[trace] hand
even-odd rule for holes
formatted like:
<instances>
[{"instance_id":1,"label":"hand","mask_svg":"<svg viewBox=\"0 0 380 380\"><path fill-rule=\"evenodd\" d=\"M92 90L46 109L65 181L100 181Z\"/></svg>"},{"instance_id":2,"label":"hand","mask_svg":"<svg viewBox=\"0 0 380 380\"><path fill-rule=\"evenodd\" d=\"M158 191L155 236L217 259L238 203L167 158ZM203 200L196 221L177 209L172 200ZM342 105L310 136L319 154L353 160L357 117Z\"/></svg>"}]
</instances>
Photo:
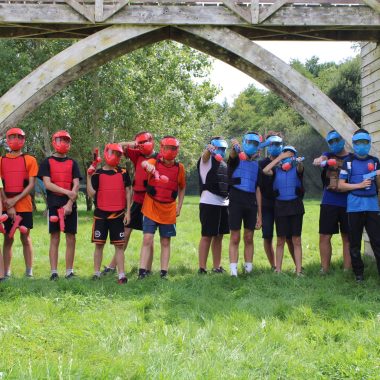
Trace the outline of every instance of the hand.
<instances>
[{"instance_id":1,"label":"hand","mask_svg":"<svg viewBox=\"0 0 380 380\"><path fill-rule=\"evenodd\" d=\"M16 215L16 211L14 207L12 207L8 209L7 212L7 213L10 219L11 218L13 220L14 220Z\"/></svg>"},{"instance_id":2,"label":"hand","mask_svg":"<svg viewBox=\"0 0 380 380\"><path fill-rule=\"evenodd\" d=\"M65 217L67 215L71 215L72 213L72 206L71 202L68 202L67 204L63 206L64 212Z\"/></svg>"},{"instance_id":3,"label":"hand","mask_svg":"<svg viewBox=\"0 0 380 380\"><path fill-rule=\"evenodd\" d=\"M206 147L206 150L210 151L214 151L216 149L212 144L208 144Z\"/></svg>"},{"instance_id":4,"label":"hand","mask_svg":"<svg viewBox=\"0 0 380 380\"><path fill-rule=\"evenodd\" d=\"M180 212L181 210L177 205L176 212L176 217L179 217L180 216Z\"/></svg>"},{"instance_id":5,"label":"hand","mask_svg":"<svg viewBox=\"0 0 380 380\"><path fill-rule=\"evenodd\" d=\"M155 173L155 166L149 163L146 163L145 169L148 173L153 174Z\"/></svg>"},{"instance_id":6,"label":"hand","mask_svg":"<svg viewBox=\"0 0 380 380\"><path fill-rule=\"evenodd\" d=\"M124 226L125 226L129 224L131 220L130 211L126 211L124 215L124 219L123 220Z\"/></svg>"},{"instance_id":7,"label":"hand","mask_svg":"<svg viewBox=\"0 0 380 380\"><path fill-rule=\"evenodd\" d=\"M290 151L287 151L282 153L277 157L281 160L286 158L293 157L294 155L294 153Z\"/></svg>"},{"instance_id":8,"label":"hand","mask_svg":"<svg viewBox=\"0 0 380 380\"><path fill-rule=\"evenodd\" d=\"M87 170L87 174L91 176L93 175L96 170L96 168L92 165L91 164Z\"/></svg>"},{"instance_id":9,"label":"hand","mask_svg":"<svg viewBox=\"0 0 380 380\"><path fill-rule=\"evenodd\" d=\"M372 183L371 179L365 179L367 180L363 180L360 184L359 182L359 188L367 188L371 186L371 181Z\"/></svg>"},{"instance_id":10,"label":"hand","mask_svg":"<svg viewBox=\"0 0 380 380\"><path fill-rule=\"evenodd\" d=\"M236 145L240 147L239 143L237 139L231 139L231 145L234 147Z\"/></svg>"},{"instance_id":11,"label":"hand","mask_svg":"<svg viewBox=\"0 0 380 380\"><path fill-rule=\"evenodd\" d=\"M7 209L12 208L14 207L17 202L18 201L16 197L12 197L14 198L7 198L4 200L4 204Z\"/></svg>"},{"instance_id":12,"label":"hand","mask_svg":"<svg viewBox=\"0 0 380 380\"><path fill-rule=\"evenodd\" d=\"M256 226L255 224L255 229L257 230L261 229L262 225L262 217L258 215L257 217Z\"/></svg>"},{"instance_id":13,"label":"hand","mask_svg":"<svg viewBox=\"0 0 380 380\"><path fill-rule=\"evenodd\" d=\"M323 157L317 157L319 158L315 158L313 161L313 165L316 166L320 166L323 161L324 161Z\"/></svg>"},{"instance_id":14,"label":"hand","mask_svg":"<svg viewBox=\"0 0 380 380\"><path fill-rule=\"evenodd\" d=\"M72 190L68 190L66 193L66 194L69 198L70 200L74 202L75 201L77 197L77 193L76 192Z\"/></svg>"}]
</instances>

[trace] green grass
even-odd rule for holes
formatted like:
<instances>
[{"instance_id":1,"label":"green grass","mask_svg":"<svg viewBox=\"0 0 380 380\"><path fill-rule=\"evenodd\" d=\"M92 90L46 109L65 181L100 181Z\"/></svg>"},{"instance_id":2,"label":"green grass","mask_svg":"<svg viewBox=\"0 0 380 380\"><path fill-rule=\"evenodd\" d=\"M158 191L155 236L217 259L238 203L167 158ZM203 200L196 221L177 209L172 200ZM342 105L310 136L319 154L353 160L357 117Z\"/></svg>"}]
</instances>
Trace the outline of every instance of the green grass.
<instances>
[{"instance_id":1,"label":"green grass","mask_svg":"<svg viewBox=\"0 0 380 380\"><path fill-rule=\"evenodd\" d=\"M105 379L144 378L173 379L247 379L380 379L380 283L373 260L366 258L366 281L362 286L354 283L352 273L342 273L341 246L338 238L334 238L333 269L329 276L319 277L318 228L319 205L317 201L307 201L303 236L305 279L293 276L293 265L287 253L284 264L285 275L275 275L270 271L262 248L261 233L257 233L254 276L231 278L227 275L197 276L197 249L200 231L197 197L187 197L178 225L178 236L172 240L172 255L169 281L163 281L158 277L159 255L155 257L153 277L140 282L135 278L142 234L134 232L125 256L130 280L126 286L120 286L112 276L95 283L89 280L92 273L91 215L81 210L75 268L80 278L70 281L62 279L54 284L49 281L48 238L45 218L38 212L32 234L35 250L35 279L23 279L24 266L19 241L14 249L13 278L0 286L0 379L16 378ZM223 248L223 265L228 268L228 236ZM105 249L105 264L112 256L112 247ZM61 275L65 264L60 260Z\"/></svg>"}]
</instances>

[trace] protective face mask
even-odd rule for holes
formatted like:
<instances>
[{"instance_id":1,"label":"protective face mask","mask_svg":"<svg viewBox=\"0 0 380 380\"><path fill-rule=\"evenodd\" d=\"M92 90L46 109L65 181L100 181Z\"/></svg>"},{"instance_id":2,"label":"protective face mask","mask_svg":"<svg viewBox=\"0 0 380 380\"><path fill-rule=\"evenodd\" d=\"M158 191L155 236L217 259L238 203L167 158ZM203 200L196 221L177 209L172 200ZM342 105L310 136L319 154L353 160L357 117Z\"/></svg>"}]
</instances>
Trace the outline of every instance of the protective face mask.
<instances>
[{"instance_id":1,"label":"protective face mask","mask_svg":"<svg viewBox=\"0 0 380 380\"><path fill-rule=\"evenodd\" d=\"M342 138L339 142L335 142L331 144L328 144L329 146L330 151L335 154L337 154L343 150L345 143L343 139Z\"/></svg>"},{"instance_id":2,"label":"protective face mask","mask_svg":"<svg viewBox=\"0 0 380 380\"><path fill-rule=\"evenodd\" d=\"M368 155L371 147L371 144L353 144L353 148L356 155L357 154L359 156L364 156Z\"/></svg>"}]
</instances>

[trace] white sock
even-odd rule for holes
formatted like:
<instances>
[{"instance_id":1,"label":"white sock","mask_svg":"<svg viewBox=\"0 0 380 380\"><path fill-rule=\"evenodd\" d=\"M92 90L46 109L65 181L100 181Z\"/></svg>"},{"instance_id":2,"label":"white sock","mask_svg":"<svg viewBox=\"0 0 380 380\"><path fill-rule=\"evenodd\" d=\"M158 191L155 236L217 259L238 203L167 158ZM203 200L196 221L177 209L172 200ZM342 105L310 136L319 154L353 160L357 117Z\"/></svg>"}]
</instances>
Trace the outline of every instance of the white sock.
<instances>
[{"instance_id":1,"label":"white sock","mask_svg":"<svg viewBox=\"0 0 380 380\"><path fill-rule=\"evenodd\" d=\"M233 276L237 277L238 273L237 272L237 265L239 264L235 263L230 263L230 266L231 276Z\"/></svg>"},{"instance_id":2,"label":"white sock","mask_svg":"<svg viewBox=\"0 0 380 380\"><path fill-rule=\"evenodd\" d=\"M68 276L72 273L74 273L73 269L72 268L70 269L66 269L66 276Z\"/></svg>"},{"instance_id":3,"label":"white sock","mask_svg":"<svg viewBox=\"0 0 380 380\"><path fill-rule=\"evenodd\" d=\"M8 270L6 274L7 277L10 277L11 275L11 270Z\"/></svg>"},{"instance_id":4,"label":"white sock","mask_svg":"<svg viewBox=\"0 0 380 380\"><path fill-rule=\"evenodd\" d=\"M26 268L26 271L25 272L27 276L33 276L33 269L31 268Z\"/></svg>"},{"instance_id":5,"label":"white sock","mask_svg":"<svg viewBox=\"0 0 380 380\"><path fill-rule=\"evenodd\" d=\"M108 268L112 270L115 270L116 268L117 267L113 267L109 266Z\"/></svg>"},{"instance_id":6,"label":"white sock","mask_svg":"<svg viewBox=\"0 0 380 380\"><path fill-rule=\"evenodd\" d=\"M251 273L253 268L253 266L252 262L247 262L244 264L245 272L247 273Z\"/></svg>"},{"instance_id":7,"label":"white sock","mask_svg":"<svg viewBox=\"0 0 380 380\"><path fill-rule=\"evenodd\" d=\"M118 275L119 280L120 279L125 278L125 273L124 272L120 272Z\"/></svg>"},{"instance_id":8,"label":"white sock","mask_svg":"<svg viewBox=\"0 0 380 380\"><path fill-rule=\"evenodd\" d=\"M101 272L99 271L95 271L94 274L95 276L100 277L101 276Z\"/></svg>"},{"instance_id":9,"label":"white sock","mask_svg":"<svg viewBox=\"0 0 380 380\"><path fill-rule=\"evenodd\" d=\"M56 270L51 270L51 274L58 274L58 271Z\"/></svg>"}]
</instances>

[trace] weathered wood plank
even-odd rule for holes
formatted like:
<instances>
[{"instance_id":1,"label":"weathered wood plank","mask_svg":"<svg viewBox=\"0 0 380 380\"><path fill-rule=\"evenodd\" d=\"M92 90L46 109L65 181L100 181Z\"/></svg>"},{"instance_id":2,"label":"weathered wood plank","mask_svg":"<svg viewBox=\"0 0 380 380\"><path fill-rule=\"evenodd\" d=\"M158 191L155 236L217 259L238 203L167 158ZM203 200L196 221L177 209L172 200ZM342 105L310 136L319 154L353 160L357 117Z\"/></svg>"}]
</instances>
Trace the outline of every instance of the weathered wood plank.
<instances>
[{"instance_id":1,"label":"weathered wood plank","mask_svg":"<svg viewBox=\"0 0 380 380\"><path fill-rule=\"evenodd\" d=\"M380 2L376 0L363 0L364 4L365 3L372 8L377 12L380 13Z\"/></svg>"},{"instance_id":2,"label":"weathered wood plank","mask_svg":"<svg viewBox=\"0 0 380 380\"><path fill-rule=\"evenodd\" d=\"M98 22L103 20L103 0L95 0L95 21Z\"/></svg>"},{"instance_id":3,"label":"weathered wood plank","mask_svg":"<svg viewBox=\"0 0 380 380\"><path fill-rule=\"evenodd\" d=\"M376 49L377 45L378 44L373 42L370 42L363 44L361 48L361 52L360 53L362 57L366 56L367 54Z\"/></svg>"},{"instance_id":4,"label":"weathered wood plank","mask_svg":"<svg viewBox=\"0 0 380 380\"><path fill-rule=\"evenodd\" d=\"M121 0L123 1L119 1L118 4L111 9L108 9L104 14L104 16L101 21L105 21L106 20L123 8L128 4L129 4L129 1L127 0Z\"/></svg>"},{"instance_id":5,"label":"weathered wood plank","mask_svg":"<svg viewBox=\"0 0 380 380\"><path fill-rule=\"evenodd\" d=\"M261 23L264 21L276 12L285 4L289 1L286 0L277 0L276 2L269 7L267 7L260 13L259 18L259 23Z\"/></svg>"},{"instance_id":6,"label":"weathered wood plank","mask_svg":"<svg viewBox=\"0 0 380 380\"><path fill-rule=\"evenodd\" d=\"M380 80L378 80L362 88L362 97L364 97L375 92L379 91L380 89Z\"/></svg>"},{"instance_id":7,"label":"weathered wood plank","mask_svg":"<svg viewBox=\"0 0 380 380\"><path fill-rule=\"evenodd\" d=\"M375 143L376 146L379 146L380 138L380 122L376 123L374 123L374 125L367 128L366 128L367 130L370 129L374 131L375 132L371 132L371 134L372 142Z\"/></svg>"},{"instance_id":8,"label":"weathered wood plank","mask_svg":"<svg viewBox=\"0 0 380 380\"><path fill-rule=\"evenodd\" d=\"M377 90L368 95L362 97L362 107L366 106L374 102L379 99L380 99L380 90Z\"/></svg>"},{"instance_id":9,"label":"weathered wood plank","mask_svg":"<svg viewBox=\"0 0 380 380\"><path fill-rule=\"evenodd\" d=\"M251 15L252 23L254 24L258 24L259 22L259 0L251 0Z\"/></svg>"},{"instance_id":10,"label":"weathered wood plank","mask_svg":"<svg viewBox=\"0 0 380 380\"><path fill-rule=\"evenodd\" d=\"M252 23L251 14L248 8L243 9L245 8L239 6L235 4L233 0L222 0L222 1L227 8L228 8L243 19L249 23Z\"/></svg>"},{"instance_id":11,"label":"weathered wood plank","mask_svg":"<svg viewBox=\"0 0 380 380\"><path fill-rule=\"evenodd\" d=\"M367 65L361 69L361 74L362 78L364 78L371 74L373 72L379 69L380 69L380 58L379 58L375 60L371 63L372 64ZM380 54L380 50L379 48L379 52Z\"/></svg>"},{"instance_id":12,"label":"weathered wood plank","mask_svg":"<svg viewBox=\"0 0 380 380\"><path fill-rule=\"evenodd\" d=\"M363 128L366 124L367 125L374 123L380 123L380 111L376 111L368 115L362 116L362 122Z\"/></svg>"},{"instance_id":13,"label":"weathered wood plank","mask_svg":"<svg viewBox=\"0 0 380 380\"><path fill-rule=\"evenodd\" d=\"M91 22L95 22L95 18L91 8L88 8L88 6L80 4L75 0L65 0L65 2L69 5L76 11L84 17Z\"/></svg>"},{"instance_id":14,"label":"weathered wood plank","mask_svg":"<svg viewBox=\"0 0 380 380\"><path fill-rule=\"evenodd\" d=\"M366 116L374 112L380 111L380 96L377 100L367 105L363 106L362 107L362 116Z\"/></svg>"},{"instance_id":15,"label":"weathered wood plank","mask_svg":"<svg viewBox=\"0 0 380 380\"><path fill-rule=\"evenodd\" d=\"M380 80L380 70L375 70L377 71L373 71L368 75L363 78L362 79L362 87L365 87L372 83L378 81L376 80Z\"/></svg>"},{"instance_id":16,"label":"weathered wood plank","mask_svg":"<svg viewBox=\"0 0 380 380\"><path fill-rule=\"evenodd\" d=\"M370 64L377 59L380 59L380 49L377 49L373 50L365 55L361 55L362 68L363 67L365 67Z\"/></svg>"}]
</instances>

